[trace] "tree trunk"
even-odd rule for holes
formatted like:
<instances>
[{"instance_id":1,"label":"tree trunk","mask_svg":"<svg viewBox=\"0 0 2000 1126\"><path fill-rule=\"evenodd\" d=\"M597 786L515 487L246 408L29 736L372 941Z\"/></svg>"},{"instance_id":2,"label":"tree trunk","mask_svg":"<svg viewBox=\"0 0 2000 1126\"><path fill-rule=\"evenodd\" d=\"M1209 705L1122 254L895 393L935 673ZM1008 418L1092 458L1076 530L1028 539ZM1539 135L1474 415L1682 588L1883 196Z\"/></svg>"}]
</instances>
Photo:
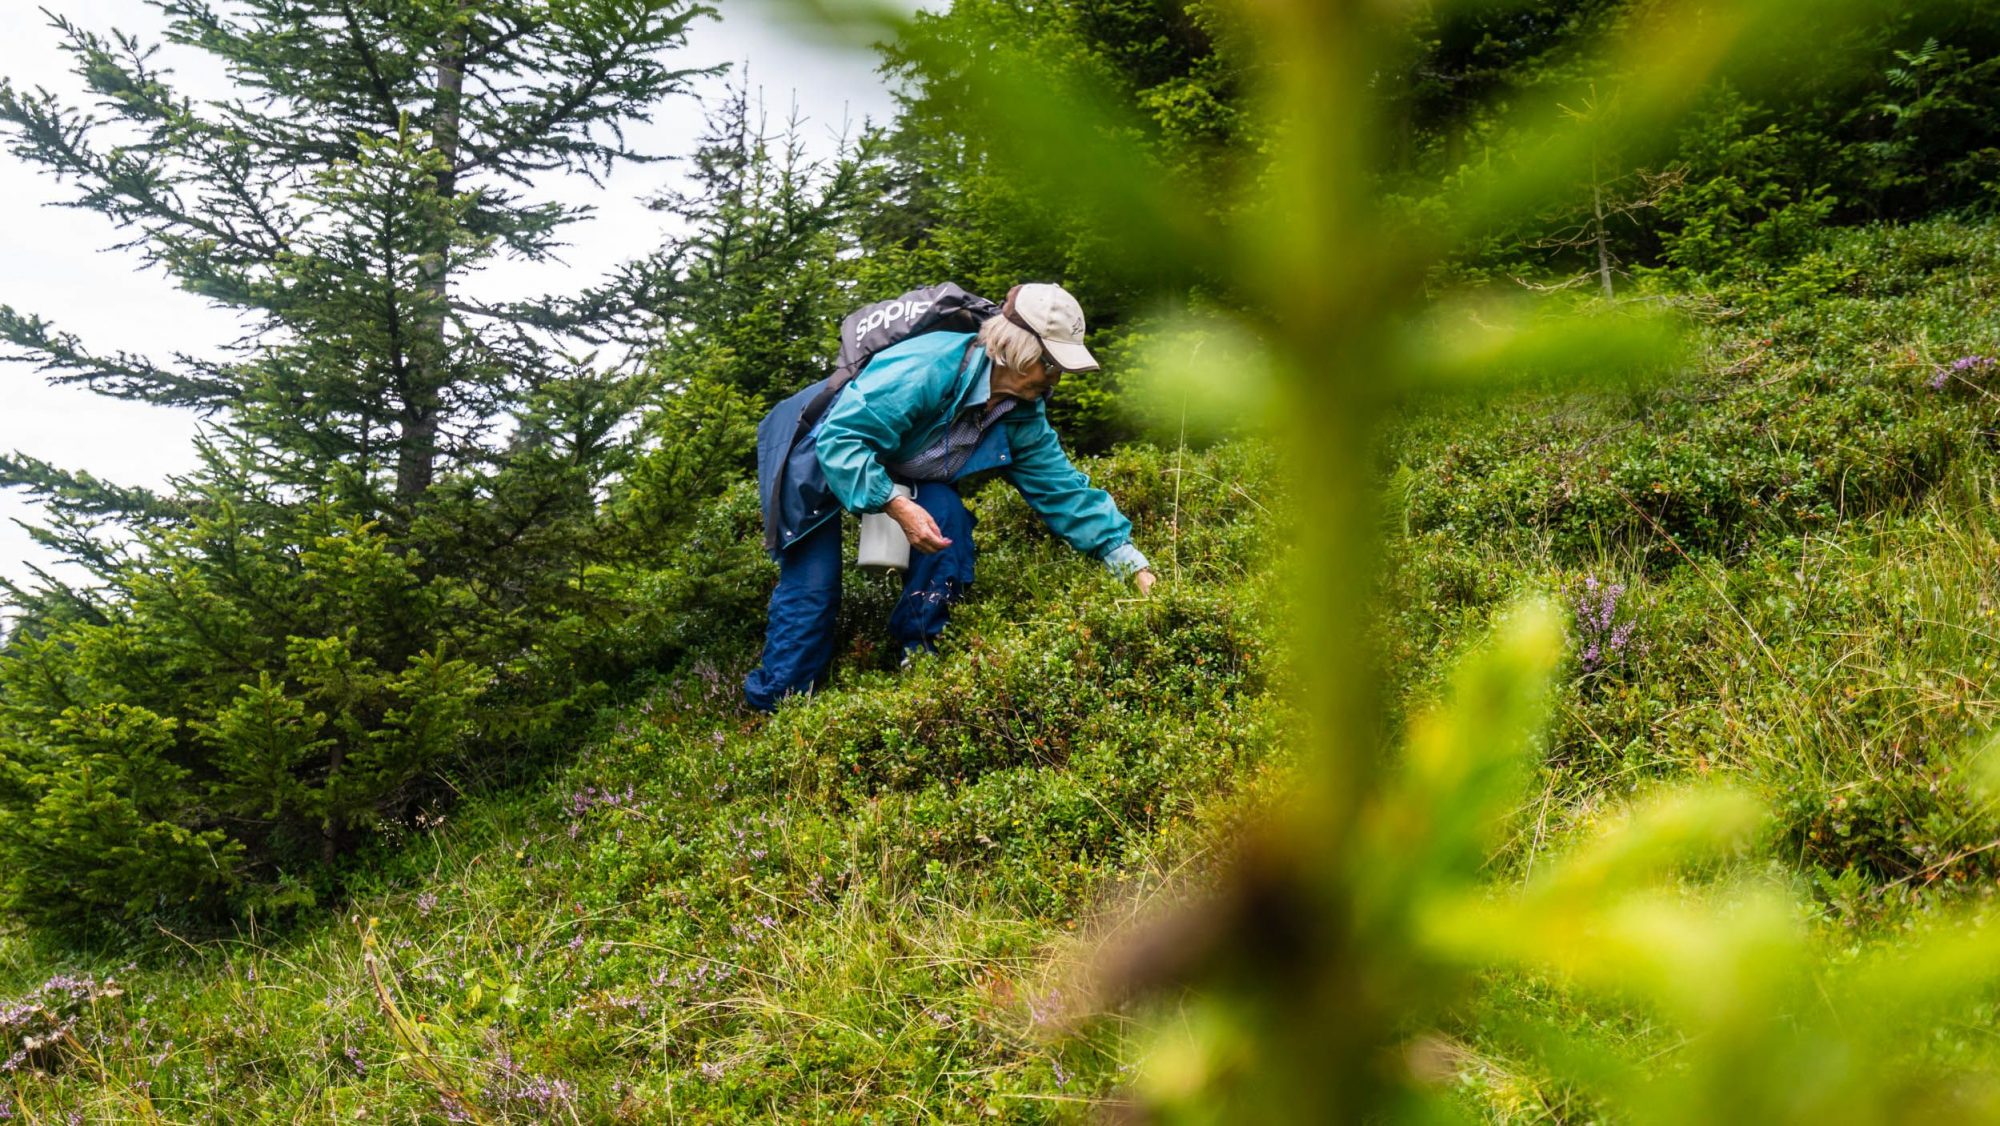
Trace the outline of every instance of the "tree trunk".
<instances>
[{"instance_id":1,"label":"tree trunk","mask_svg":"<svg viewBox=\"0 0 2000 1126\"><path fill-rule=\"evenodd\" d=\"M406 513L411 510L430 486L435 476L443 387L448 380L448 351L445 328L445 310L448 297L449 232L439 232L440 244L430 248L419 263L419 279L429 310L419 330L424 355L413 365L398 422L400 433L396 500ZM440 46L437 83L437 110L433 130L433 149L439 161L434 188L441 203L455 194L467 34L462 20L449 30Z\"/></svg>"},{"instance_id":2,"label":"tree trunk","mask_svg":"<svg viewBox=\"0 0 2000 1126\"><path fill-rule=\"evenodd\" d=\"M1593 169L1594 240L1596 245L1600 280L1604 296L1608 299L1615 298L1612 271L1612 259L1609 250L1603 194L1603 185L1594 162Z\"/></svg>"}]
</instances>

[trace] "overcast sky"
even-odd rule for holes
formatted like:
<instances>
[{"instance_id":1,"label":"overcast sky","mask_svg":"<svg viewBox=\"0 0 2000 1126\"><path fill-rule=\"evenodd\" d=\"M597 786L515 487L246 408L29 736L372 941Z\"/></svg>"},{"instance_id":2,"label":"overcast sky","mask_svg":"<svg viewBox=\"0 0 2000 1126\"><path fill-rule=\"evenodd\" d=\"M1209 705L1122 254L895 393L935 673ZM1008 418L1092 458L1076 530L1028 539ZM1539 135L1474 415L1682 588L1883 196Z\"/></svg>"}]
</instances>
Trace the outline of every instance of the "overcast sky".
<instances>
[{"instance_id":1,"label":"overcast sky","mask_svg":"<svg viewBox=\"0 0 2000 1126\"><path fill-rule=\"evenodd\" d=\"M233 317L173 288L158 272L142 272L136 255L106 249L117 237L100 214L48 205L70 197L64 186L0 151L0 303L46 318L99 354L125 349L165 360L174 351L207 356L236 334ZM892 104L869 52L829 44L787 9L768 0L721 0L722 19L696 25L691 33L686 65L747 64L747 79L780 121L795 99L811 140L828 152L864 118L887 119ZM154 486L193 465L191 415L104 398L83 390L50 387L25 364L0 364L0 450L17 450L121 484ZM612 265L660 244L665 221L640 203L675 177L673 164L628 166L609 178L603 191L582 180L550 184L546 197L594 204L599 214L569 231L573 244L564 266L494 264L476 284L481 295L560 292L592 281ZM74 102L77 87L55 33L33 0L0 0L0 72L21 88L44 86ZM44 6L93 31L124 30L156 43L161 21L145 0L42 0ZM627 132L635 147L658 154L685 154L700 130L701 112L693 99L682 98L660 105L651 124ZM20 494L0 490L0 574L25 579L27 561L52 562L14 522L35 516ZM226 76L198 53L161 53L182 92L200 98L226 90Z\"/></svg>"}]
</instances>

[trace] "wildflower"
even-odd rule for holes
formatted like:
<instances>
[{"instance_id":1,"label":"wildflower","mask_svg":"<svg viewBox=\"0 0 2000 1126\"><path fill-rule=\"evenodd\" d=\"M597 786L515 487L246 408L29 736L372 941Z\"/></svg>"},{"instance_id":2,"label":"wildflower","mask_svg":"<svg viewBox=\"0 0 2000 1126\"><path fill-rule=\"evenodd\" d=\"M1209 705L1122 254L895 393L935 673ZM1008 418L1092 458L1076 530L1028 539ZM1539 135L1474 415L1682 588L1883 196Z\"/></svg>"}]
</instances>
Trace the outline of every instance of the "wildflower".
<instances>
[{"instance_id":1,"label":"wildflower","mask_svg":"<svg viewBox=\"0 0 2000 1126\"><path fill-rule=\"evenodd\" d=\"M419 895L416 901L416 905L421 917L428 917L438 904L438 898L436 894L427 891Z\"/></svg>"},{"instance_id":2,"label":"wildflower","mask_svg":"<svg viewBox=\"0 0 2000 1126\"><path fill-rule=\"evenodd\" d=\"M1624 583L1601 583L1594 574L1585 577L1581 591L1572 608L1575 631L1580 642L1579 661L1585 674L1596 672L1617 660L1629 649L1635 629L1635 622L1617 622L1621 600L1628 589Z\"/></svg>"},{"instance_id":3,"label":"wildflower","mask_svg":"<svg viewBox=\"0 0 2000 1126\"><path fill-rule=\"evenodd\" d=\"M1045 1027L1055 1022L1060 1015L1063 996L1060 989L1052 989L1041 998L1039 1005L1034 997L1027 1001L1032 1021L1035 1025Z\"/></svg>"},{"instance_id":4,"label":"wildflower","mask_svg":"<svg viewBox=\"0 0 2000 1126\"><path fill-rule=\"evenodd\" d=\"M1953 378L1968 380L1974 376L1988 374L2000 363L2000 358L1978 354L1964 356L1949 363L1937 366L1926 385L1933 391L1942 391Z\"/></svg>"}]
</instances>

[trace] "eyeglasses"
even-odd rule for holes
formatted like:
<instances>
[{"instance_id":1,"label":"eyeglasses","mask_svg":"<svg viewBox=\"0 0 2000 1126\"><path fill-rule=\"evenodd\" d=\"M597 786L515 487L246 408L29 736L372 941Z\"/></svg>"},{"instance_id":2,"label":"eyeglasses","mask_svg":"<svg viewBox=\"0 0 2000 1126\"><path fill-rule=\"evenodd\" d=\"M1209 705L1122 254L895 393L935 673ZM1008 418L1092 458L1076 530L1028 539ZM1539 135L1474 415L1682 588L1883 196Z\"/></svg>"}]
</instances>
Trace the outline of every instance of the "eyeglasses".
<instances>
[{"instance_id":1,"label":"eyeglasses","mask_svg":"<svg viewBox=\"0 0 2000 1126\"><path fill-rule=\"evenodd\" d=\"M1038 357L1045 377L1053 380L1059 376L1063 370L1059 364L1045 353Z\"/></svg>"}]
</instances>

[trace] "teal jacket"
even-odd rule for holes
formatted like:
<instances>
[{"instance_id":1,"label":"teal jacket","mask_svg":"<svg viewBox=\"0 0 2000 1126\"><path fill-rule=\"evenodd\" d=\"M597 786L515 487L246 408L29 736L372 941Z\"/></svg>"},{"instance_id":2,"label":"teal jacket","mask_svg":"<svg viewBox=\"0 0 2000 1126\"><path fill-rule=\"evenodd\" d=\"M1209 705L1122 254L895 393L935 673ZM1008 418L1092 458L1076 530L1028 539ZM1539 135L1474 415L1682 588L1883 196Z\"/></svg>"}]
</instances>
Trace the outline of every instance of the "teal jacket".
<instances>
[{"instance_id":1,"label":"teal jacket","mask_svg":"<svg viewBox=\"0 0 2000 1126\"><path fill-rule=\"evenodd\" d=\"M880 512L893 496L893 483L883 462L907 462L942 438L952 419L966 408L989 400L991 362L972 334L935 332L913 337L879 353L835 399L817 430L816 458L835 499L850 513ZM1047 417L1044 401L1018 405L994 425L1004 428L1007 450L994 460L994 468L1014 486L1050 529L1076 549L1124 575L1147 566L1144 558L1131 544L1131 524L1105 490L1091 487L1088 476L1070 463Z\"/></svg>"}]
</instances>

